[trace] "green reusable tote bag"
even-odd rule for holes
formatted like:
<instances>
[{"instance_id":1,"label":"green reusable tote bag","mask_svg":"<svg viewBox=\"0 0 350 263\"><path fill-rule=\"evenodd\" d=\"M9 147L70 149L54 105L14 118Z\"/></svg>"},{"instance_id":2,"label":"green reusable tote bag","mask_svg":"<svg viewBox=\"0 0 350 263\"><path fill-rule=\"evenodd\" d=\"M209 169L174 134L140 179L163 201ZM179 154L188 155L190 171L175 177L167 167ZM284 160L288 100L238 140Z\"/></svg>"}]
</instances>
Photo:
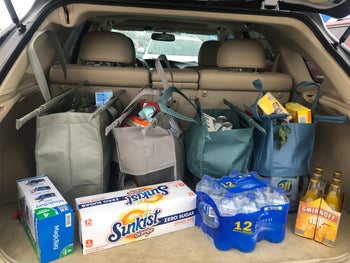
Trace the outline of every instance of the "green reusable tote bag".
<instances>
[{"instance_id":1,"label":"green reusable tote bag","mask_svg":"<svg viewBox=\"0 0 350 263\"><path fill-rule=\"evenodd\" d=\"M253 147L253 134L254 128L265 134L265 130L250 117L240 109L224 99L224 103L228 106L228 109L202 109L200 103L199 98L195 99L195 104L192 103L190 99L177 88L173 86L168 88L158 102L162 111L167 113L176 118L191 122L184 138L186 165L189 171L197 177L201 178L206 174L216 177L220 177L227 174L233 169L242 172L247 172L250 166ZM189 102L194 108L196 112L195 116L191 118L175 112L165 104L174 92L179 94ZM232 123L232 129L228 130L208 131L207 123L205 117L205 113L215 118L221 116L225 116L228 121Z\"/></svg>"},{"instance_id":2,"label":"green reusable tote bag","mask_svg":"<svg viewBox=\"0 0 350 263\"><path fill-rule=\"evenodd\" d=\"M198 97L195 101L197 112L195 116L196 123L192 121L185 136L185 141L186 163L187 167L191 173L200 178L204 175L209 175L215 177L220 177L227 174L233 169L242 172L248 172L251 160L253 147L253 132L255 127L264 133L265 131L251 118L238 108L224 99L225 104L229 106L229 109L202 109ZM225 116L232 125L232 129L228 130L208 131L207 123L204 113L216 118L220 116Z\"/></svg>"}]
</instances>

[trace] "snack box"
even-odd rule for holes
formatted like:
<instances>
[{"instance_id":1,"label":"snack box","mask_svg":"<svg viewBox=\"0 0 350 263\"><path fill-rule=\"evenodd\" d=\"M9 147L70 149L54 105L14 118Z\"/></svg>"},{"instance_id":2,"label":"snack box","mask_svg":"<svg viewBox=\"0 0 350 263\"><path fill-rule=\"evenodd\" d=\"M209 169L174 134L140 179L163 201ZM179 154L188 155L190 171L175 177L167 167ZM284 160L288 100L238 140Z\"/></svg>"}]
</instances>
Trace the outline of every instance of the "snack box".
<instances>
[{"instance_id":1,"label":"snack box","mask_svg":"<svg viewBox=\"0 0 350 263\"><path fill-rule=\"evenodd\" d=\"M285 106L286 110L291 114L293 122L298 123L312 123L311 114L311 110L296 102L289 102L285 104Z\"/></svg>"},{"instance_id":2,"label":"snack box","mask_svg":"<svg viewBox=\"0 0 350 263\"><path fill-rule=\"evenodd\" d=\"M38 257L40 262L49 262L62 257L73 253L74 247L74 215L71 208L50 180L48 176L44 175L35 177L17 180L19 203L19 217Z\"/></svg>"},{"instance_id":3,"label":"snack box","mask_svg":"<svg viewBox=\"0 0 350 263\"><path fill-rule=\"evenodd\" d=\"M186 229L195 225L196 194L180 180L170 182L141 187L125 190L78 198L76 198L76 205L79 222L79 233L84 255L110 248L179 230Z\"/></svg>"},{"instance_id":4,"label":"snack box","mask_svg":"<svg viewBox=\"0 0 350 263\"><path fill-rule=\"evenodd\" d=\"M271 114L285 114L289 115L286 119L286 121L288 121L292 118L290 115L290 114L280 103L270 92L267 92L264 96L259 99L258 104L258 105L263 112L263 113L268 115Z\"/></svg>"},{"instance_id":5,"label":"snack box","mask_svg":"<svg viewBox=\"0 0 350 263\"><path fill-rule=\"evenodd\" d=\"M324 198L319 198L311 202L305 203L307 202L300 201L296 220L294 234L310 239L314 240L325 245L329 247L334 247L338 230L341 214L341 212L334 211L327 203Z\"/></svg>"}]
</instances>

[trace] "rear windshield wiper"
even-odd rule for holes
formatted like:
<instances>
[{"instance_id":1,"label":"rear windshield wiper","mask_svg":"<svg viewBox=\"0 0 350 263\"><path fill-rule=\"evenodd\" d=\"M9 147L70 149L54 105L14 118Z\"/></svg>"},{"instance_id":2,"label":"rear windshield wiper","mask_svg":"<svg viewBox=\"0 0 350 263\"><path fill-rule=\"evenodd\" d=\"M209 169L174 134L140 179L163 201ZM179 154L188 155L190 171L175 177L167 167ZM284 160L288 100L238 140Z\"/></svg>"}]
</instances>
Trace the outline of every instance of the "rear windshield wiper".
<instances>
[{"instance_id":1,"label":"rear windshield wiper","mask_svg":"<svg viewBox=\"0 0 350 263\"><path fill-rule=\"evenodd\" d=\"M20 22L16 12L11 1L12 0L4 0L4 2L8 11L9 14L13 22L19 30L19 31L21 34L25 32L26 30L26 26L22 23Z\"/></svg>"}]
</instances>

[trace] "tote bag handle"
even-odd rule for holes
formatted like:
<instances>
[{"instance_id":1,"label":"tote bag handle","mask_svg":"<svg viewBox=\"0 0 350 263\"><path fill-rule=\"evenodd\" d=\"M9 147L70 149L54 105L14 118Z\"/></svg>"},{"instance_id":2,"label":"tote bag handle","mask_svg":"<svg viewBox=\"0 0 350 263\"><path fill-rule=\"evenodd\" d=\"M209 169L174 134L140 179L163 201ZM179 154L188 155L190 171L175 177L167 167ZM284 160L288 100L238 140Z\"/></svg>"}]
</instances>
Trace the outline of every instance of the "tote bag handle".
<instances>
[{"instance_id":1,"label":"tote bag handle","mask_svg":"<svg viewBox=\"0 0 350 263\"><path fill-rule=\"evenodd\" d=\"M198 115L198 108L192 103L188 97L177 88L173 86L165 90L164 94L162 95L158 101L158 105L159 105L161 111L176 118L186 121L191 122L197 122L195 119L188 117L177 112L167 106L167 103L174 93L176 93L182 96L186 101L192 105Z\"/></svg>"},{"instance_id":2,"label":"tote bag handle","mask_svg":"<svg viewBox=\"0 0 350 263\"><path fill-rule=\"evenodd\" d=\"M266 135L266 130L261 126L253 120L253 119L243 112L237 107L225 99L224 98L224 103L228 106L233 110L237 112L240 116L248 122L250 126L255 128L262 133Z\"/></svg>"},{"instance_id":3,"label":"tote bag handle","mask_svg":"<svg viewBox=\"0 0 350 263\"><path fill-rule=\"evenodd\" d=\"M315 86L316 88L316 94L311 106L311 112L313 117L320 97L320 86L318 83L311 81L303 81L298 84L299 85L294 86L292 90L294 94L293 101L293 102L297 102L299 101L302 94L298 89L300 87Z\"/></svg>"}]
</instances>

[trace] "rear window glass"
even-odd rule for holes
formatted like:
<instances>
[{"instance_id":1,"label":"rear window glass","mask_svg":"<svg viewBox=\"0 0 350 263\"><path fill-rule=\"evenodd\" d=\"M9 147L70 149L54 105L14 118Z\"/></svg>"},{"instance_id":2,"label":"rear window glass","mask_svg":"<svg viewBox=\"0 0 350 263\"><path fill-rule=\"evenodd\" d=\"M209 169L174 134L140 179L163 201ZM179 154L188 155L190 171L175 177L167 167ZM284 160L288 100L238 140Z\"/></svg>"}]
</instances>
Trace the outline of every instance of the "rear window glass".
<instances>
[{"instance_id":1,"label":"rear window glass","mask_svg":"<svg viewBox=\"0 0 350 263\"><path fill-rule=\"evenodd\" d=\"M202 43L200 40L184 39L176 39L176 40L172 42L152 41L151 42L148 49L148 53L151 54L159 54L176 55L193 56L197 56Z\"/></svg>"}]
</instances>

